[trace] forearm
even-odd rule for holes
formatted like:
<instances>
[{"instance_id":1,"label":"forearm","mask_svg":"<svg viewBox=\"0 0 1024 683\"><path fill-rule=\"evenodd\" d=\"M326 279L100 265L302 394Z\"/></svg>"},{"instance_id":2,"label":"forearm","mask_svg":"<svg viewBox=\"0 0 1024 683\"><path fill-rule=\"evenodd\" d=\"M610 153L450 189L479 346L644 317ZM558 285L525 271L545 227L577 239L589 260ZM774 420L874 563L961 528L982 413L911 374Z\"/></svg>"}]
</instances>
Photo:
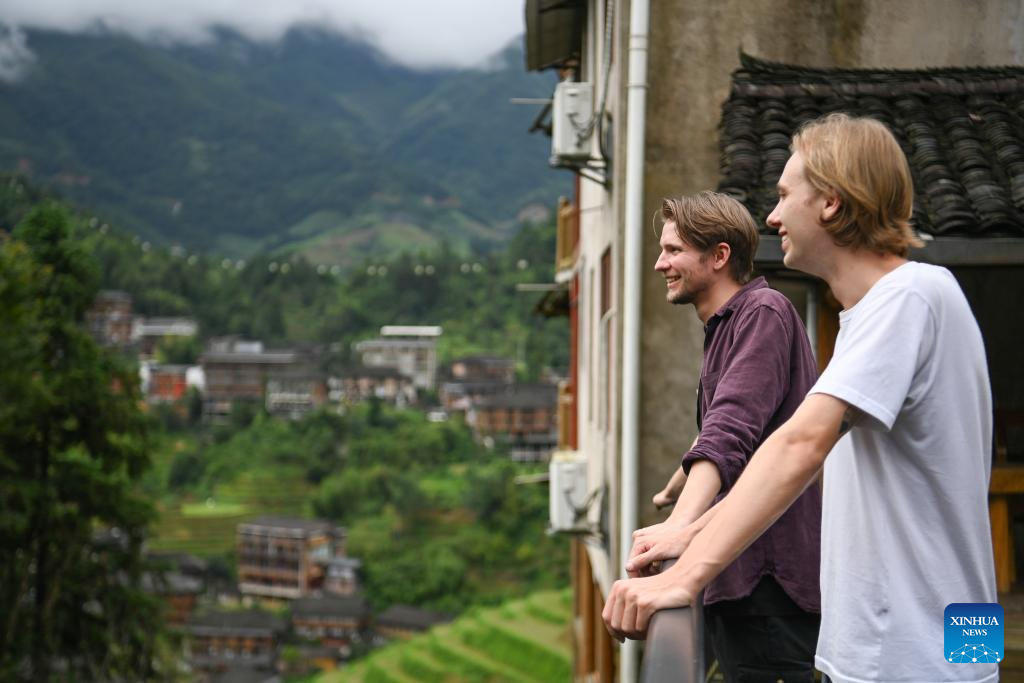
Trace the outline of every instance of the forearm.
<instances>
[{"instance_id":1,"label":"forearm","mask_svg":"<svg viewBox=\"0 0 1024 683\"><path fill-rule=\"evenodd\" d=\"M674 472L662 490L658 492L652 497L652 501L658 509L673 505L677 502L680 494L683 490L688 477L680 466Z\"/></svg>"},{"instance_id":2,"label":"forearm","mask_svg":"<svg viewBox=\"0 0 1024 683\"><path fill-rule=\"evenodd\" d=\"M716 466L708 461L697 461L691 468L689 474L686 478L686 484L669 518L670 523L682 525L689 525L706 512L721 489L721 479Z\"/></svg>"},{"instance_id":3,"label":"forearm","mask_svg":"<svg viewBox=\"0 0 1024 683\"><path fill-rule=\"evenodd\" d=\"M690 524L687 528L691 534L691 538L695 536L706 527L709 522L716 516L722 505L725 499L723 499L711 507L695 521Z\"/></svg>"},{"instance_id":4,"label":"forearm","mask_svg":"<svg viewBox=\"0 0 1024 683\"><path fill-rule=\"evenodd\" d=\"M669 480L661 491L657 492L652 498L654 505L659 509L672 505L678 500L680 494L683 490L688 477L681 466L674 471ZM690 447L691 448L698 442L696 437Z\"/></svg>"},{"instance_id":5,"label":"forearm","mask_svg":"<svg viewBox=\"0 0 1024 683\"><path fill-rule=\"evenodd\" d=\"M711 511L704 527L692 540L676 565L672 569L689 588L699 590L715 577L781 516L792 503L816 477L827 454L838 438L838 426L843 410L836 411L831 403L837 400L826 397L828 401L810 401L811 407L796 424L787 423L764 442L728 495Z\"/></svg>"}]
</instances>

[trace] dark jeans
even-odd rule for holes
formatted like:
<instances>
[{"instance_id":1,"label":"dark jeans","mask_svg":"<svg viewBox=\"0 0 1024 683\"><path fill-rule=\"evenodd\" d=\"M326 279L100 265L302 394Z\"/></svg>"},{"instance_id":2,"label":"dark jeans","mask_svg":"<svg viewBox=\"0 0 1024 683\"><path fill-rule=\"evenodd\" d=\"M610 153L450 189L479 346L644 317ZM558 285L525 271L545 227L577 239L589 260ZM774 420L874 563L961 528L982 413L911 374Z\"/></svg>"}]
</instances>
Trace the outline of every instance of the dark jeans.
<instances>
[{"instance_id":1,"label":"dark jeans","mask_svg":"<svg viewBox=\"0 0 1024 683\"><path fill-rule=\"evenodd\" d=\"M764 577L750 596L741 600L716 603L705 607L705 630L726 683L814 683L814 658L820 621L820 615L806 612L797 606L772 577Z\"/></svg>"}]
</instances>

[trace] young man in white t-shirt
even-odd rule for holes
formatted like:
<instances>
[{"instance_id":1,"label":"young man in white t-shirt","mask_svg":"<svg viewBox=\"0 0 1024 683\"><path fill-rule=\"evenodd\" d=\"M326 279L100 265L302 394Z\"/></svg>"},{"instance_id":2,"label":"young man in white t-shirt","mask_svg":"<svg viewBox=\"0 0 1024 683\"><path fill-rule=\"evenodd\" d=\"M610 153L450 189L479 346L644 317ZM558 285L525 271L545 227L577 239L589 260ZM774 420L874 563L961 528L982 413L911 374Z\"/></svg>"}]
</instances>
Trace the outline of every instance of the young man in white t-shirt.
<instances>
[{"instance_id":1,"label":"young man in white t-shirt","mask_svg":"<svg viewBox=\"0 0 1024 683\"><path fill-rule=\"evenodd\" d=\"M877 121L834 114L804 126L793 138L792 155L779 182L779 202L767 222L781 234L785 265L825 279L843 307L834 357L793 417L762 444L729 495L663 552L668 557L685 548L677 565L659 575L616 582L602 614L611 633L619 638L644 636L650 616L657 610L684 605L785 511L824 466L821 587L823 616L815 665L834 683L959 681L981 683L999 680L997 664L953 664L944 657L943 614L947 604L997 601L986 497L990 475L991 404L988 374L980 331L958 284L945 268L906 261L908 248L920 244L910 226L913 192L907 161L890 131Z\"/></svg>"}]
</instances>

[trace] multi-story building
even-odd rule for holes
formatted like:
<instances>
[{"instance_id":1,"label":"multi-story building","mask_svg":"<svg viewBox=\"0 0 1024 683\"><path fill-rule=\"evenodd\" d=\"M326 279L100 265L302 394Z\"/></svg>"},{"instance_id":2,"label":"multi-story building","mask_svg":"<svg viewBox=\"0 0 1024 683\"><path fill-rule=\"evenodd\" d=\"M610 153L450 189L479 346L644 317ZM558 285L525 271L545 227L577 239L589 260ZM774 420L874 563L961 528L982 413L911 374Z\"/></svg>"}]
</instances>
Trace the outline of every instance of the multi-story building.
<instances>
[{"instance_id":1,"label":"multi-story building","mask_svg":"<svg viewBox=\"0 0 1024 683\"><path fill-rule=\"evenodd\" d=\"M199 359L205 375L204 406L204 415L215 418L229 415L233 402L261 403L265 401L268 380L280 379L285 382L291 376L314 373L315 363L310 355L294 349L265 350L262 342L230 338L213 340Z\"/></svg>"},{"instance_id":2,"label":"multi-story building","mask_svg":"<svg viewBox=\"0 0 1024 683\"><path fill-rule=\"evenodd\" d=\"M268 413L296 419L326 404L328 394L326 381L321 373L298 370L293 372L282 371L267 379L265 405Z\"/></svg>"},{"instance_id":3,"label":"multi-story building","mask_svg":"<svg viewBox=\"0 0 1024 683\"><path fill-rule=\"evenodd\" d=\"M515 378L515 363L512 359L498 356L481 354L457 358L451 362L449 372L451 379L455 381L470 381L491 380L512 383Z\"/></svg>"},{"instance_id":4,"label":"multi-story building","mask_svg":"<svg viewBox=\"0 0 1024 683\"><path fill-rule=\"evenodd\" d=\"M512 384L504 380L494 379L481 379L479 380L450 380L441 382L438 391L438 395L441 405L446 411L467 413L474 404L485 398L506 393Z\"/></svg>"},{"instance_id":5,"label":"multi-story building","mask_svg":"<svg viewBox=\"0 0 1024 683\"><path fill-rule=\"evenodd\" d=\"M104 346L126 349L132 344L133 317L131 296L127 292L112 290L103 290L98 293L92 305L86 313L86 322L89 332L98 343Z\"/></svg>"},{"instance_id":6,"label":"multi-story building","mask_svg":"<svg viewBox=\"0 0 1024 683\"><path fill-rule=\"evenodd\" d=\"M445 614L406 605L392 605L374 619L375 643L380 644L389 640L396 640L405 639L427 630L436 625L450 621L451 617Z\"/></svg>"},{"instance_id":7,"label":"multi-story building","mask_svg":"<svg viewBox=\"0 0 1024 683\"><path fill-rule=\"evenodd\" d=\"M184 627L188 635L187 658L193 668L205 671L222 671L242 664L247 668L266 671L275 669L281 636L285 632L286 622L270 613L255 610L241 611L220 611L216 610L191 615Z\"/></svg>"},{"instance_id":8,"label":"multi-story building","mask_svg":"<svg viewBox=\"0 0 1024 683\"><path fill-rule=\"evenodd\" d=\"M506 386L502 392L484 396L472 402L467 414L467 420L477 438L489 444L490 440L500 440L505 443L513 460L545 460L557 444L558 430L556 421L558 404L557 389L556 385L540 384L513 384Z\"/></svg>"},{"instance_id":9,"label":"multi-story building","mask_svg":"<svg viewBox=\"0 0 1024 683\"><path fill-rule=\"evenodd\" d=\"M341 556L336 556L329 559L326 564L326 573L322 589L327 593L342 596L351 596L360 591L360 571L363 563L357 558Z\"/></svg>"},{"instance_id":10,"label":"multi-story building","mask_svg":"<svg viewBox=\"0 0 1024 683\"><path fill-rule=\"evenodd\" d=\"M390 367L411 378L416 389L432 390L436 387L437 371L437 341L443 332L440 326L385 326L381 328L379 338L356 343L353 348L359 356L363 365L369 367Z\"/></svg>"},{"instance_id":11,"label":"multi-story building","mask_svg":"<svg viewBox=\"0 0 1024 683\"><path fill-rule=\"evenodd\" d=\"M504 393L515 380L515 364L512 359L489 355L476 355L459 358L453 361L440 384L438 392L441 405L446 411L457 412L466 412L476 402L484 397Z\"/></svg>"},{"instance_id":12,"label":"multi-story building","mask_svg":"<svg viewBox=\"0 0 1024 683\"><path fill-rule=\"evenodd\" d=\"M351 645L362 641L368 629L370 610L367 600L361 596L319 596L296 599L291 605L291 620L295 634L304 638L317 641L322 645L336 649L340 656L349 656Z\"/></svg>"},{"instance_id":13,"label":"multi-story building","mask_svg":"<svg viewBox=\"0 0 1024 683\"><path fill-rule=\"evenodd\" d=\"M611 0L526 0L526 59L529 70L553 69L561 76L551 120L553 162L576 173L574 197L560 209L556 282L567 290L571 361L560 446L585 464L585 491L606 494L593 497L585 519L592 532L573 541L573 580L576 606L575 679L599 682L636 680L638 659L637 643L614 644L600 620L604 597L622 573L633 530L664 518L648 501L665 483L696 432L696 395L704 334L696 315L664 304L664 281L651 270L660 248L650 222L663 198L717 188L743 200L761 226L776 200L774 187L788 157L789 138L802 121L836 110L876 116L890 125L906 149L916 187L914 224L926 237L926 246L912 257L949 266L960 281L980 322L989 354L997 421L1024 407L1024 369L1014 358L1019 336L998 312L1012 309L1011 296L1021 289L1022 248L1024 167L1018 154L1020 136L1002 123L1018 119L1024 55L1019 48L1019 3L1014 0L968 3L944 0L838 2L733 0L711 3L635 0L624 6ZM820 282L783 269L778 236L764 227L755 267L792 300L804 317L820 365L828 362L837 327L837 304ZM1004 538L1013 527L1005 509L991 518ZM993 469L995 499L1014 488ZM1012 577L1012 561L996 574Z\"/></svg>"},{"instance_id":14,"label":"multi-story building","mask_svg":"<svg viewBox=\"0 0 1024 683\"><path fill-rule=\"evenodd\" d=\"M166 365L150 364L148 368L148 378L146 382L146 400L151 403L169 403L179 401L186 396L188 389L188 367L183 365Z\"/></svg>"},{"instance_id":15,"label":"multi-story building","mask_svg":"<svg viewBox=\"0 0 1024 683\"><path fill-rule=\"evenodd\" d=\"M140 357L151 358L160 342L166 337L195 337L198 331L198 326L195 320L187 318L170 318L166 317L150 318L137 317L133 320L131 336L132 342L137 348Z\"/></svg>"},{"instance_id":16,"label":"multi-story building","mask_svg":"<svg viewBox=\"0 0 1024 683\"><path fill-rule=\"evenodd\" d=\"M297 599L323 588L328 563L333 558L344 553L344 530L324 521L267 516L238 525L237 534L238 587L242 594L272 598Z\"/></svg>"},{"instance_id":17,"label":"multi-story building","mask_svg":"<svg viewBox=\"0 0 1024 683\"><path fill-rule=\"evenodd\" d=\"M343 370L336 376L328 378L329 393L331 400L350 404L376 398L402 408L411 404L416 400L416 387L412 378L395 367L354 365Z\"/></svg>"},{"instance_id":18,"label":"multi-story building","mask_svg":"<svg viewBox=\"0 0 1024 683\"><path fill-rule=\"evenodd\" d=\"M196 608L197 602L204 589L203 581L199 578L177 571L148 573L144 578L144 584L148 591L160 597L165 602L166 618L168 623L172 625L181 625L185 623Z\"/></svg>"}]
</instances>

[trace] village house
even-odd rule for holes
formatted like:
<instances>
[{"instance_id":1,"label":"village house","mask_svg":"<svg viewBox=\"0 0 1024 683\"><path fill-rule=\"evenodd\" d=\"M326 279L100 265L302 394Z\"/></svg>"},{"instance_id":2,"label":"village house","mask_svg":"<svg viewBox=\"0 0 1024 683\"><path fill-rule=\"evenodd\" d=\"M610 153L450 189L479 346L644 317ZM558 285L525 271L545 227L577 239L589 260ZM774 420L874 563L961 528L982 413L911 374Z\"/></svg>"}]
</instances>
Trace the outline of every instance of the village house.
<instances>
[{"instance_id":1,"label":"village house","mask_svg":"<svg viewBox=\"0 0 1024 683\"><path fill-rule=\"evenodd\" d=\"M200 359L205 378L204 403L204 415L215 419L227 416L235 402L262 404L266 401L267 383L272 380L280 380L278 386L288 386L288 378L314 373L316 363L310 354L294 349L265 350L262 342L224 338L212 340ZM294 405L285 400L281 402L286 405ZM315 402L311 396L308 402Z\"/></svg>"},{"instance_id":2,"label":"village house","mask_svg":"<svg viewBox=\"0 0 1024 683\"><path fill-rule=\"evenodd\" d=\"M327 386L322 373L302 369L294 371L283 371L267 379L266 386L265 406L268 414L297 419L323 406L327 402L328 394Z\"/></svg>"},{"instance_id":3,"label":"village house","mask_svg":"<svg viewBox=\"0 0 1024 683\"><path fill-rule=\"evenodd\" d=\"M445 614L406 605L393 605L374 618L374 644L379 645L392 640L403 640L428 630L435 625L449 622L451 617Z\"/></svg>"},{"instance_id":4,"label":"village house","mask_svg":"<svg viewBox=\"0 0 1024 683\"><path fill-rule=\"evenodd\" d=\"M244 595L283 599L295 599L306 596L323 588L329 562L333 558L344 554L345 531L325 521L266 516L238 525L237 535L238 589Z\"/></svg>"},{"instance_id":5,"label":"village house","mask_svg":"<svg viewBox=\"0 0 1024 683\"><path fill-rule=\"evenodd\" d=\"M354 365L344 369L328 379L329 395L332 401L349 404L365 401L373 398L381 400L398 407L404 407L416 402L416 387L412 378L395 367L387 366L376 366Z\"/></svg>"},{"instance_id":6,"label":"village house","mask_svg":"<svg viewBox=\"0 0 1024 683\"><path fill-rule=\"evenodd\" d=\"M136 317L132 324L131 340L141 358L152 358L160 342L166 338L173 337L191 338L196 336L198 332L198 325L195 320L188 318L180 318L160 317L152 318Z\"/></svg>"},{"instance_id":7,"label":"village house","mask_svg":"<svg viewBox=\"0 0 1024 683\"><path fill-rule=\"evenodd\" d=\"M502 379L477 379L475 380L447 380L440 383L438 393L438 398L443 409L451 413L467 413L473 405L482 399L506 392L512 384Z\"/></svg>"},{"instance_id":8,"label":"village house","mask_svg":"<svg viewBox=\"0 0 1024 683\"><path fill-rule=\"evenodd\" d=\"M471 427L476 438L485 443L501 442L505 444L512 459L523 461L535 461L546 460L557 444L557 386L549 384L507 384L500 393L482 396L472 402L467 413L467 422Z\"/></svg>"},{"instance_id":9,"label":"village house","mask_svg":"<svg viewBox=\"0 0 1024 683\"><path fill-rule=\"evenodd\" d=\"M326 563L326 572L323 587L324 592L339 596L350 596L359 592L361 587L360 578L360 572L362 568L362 561L357 558L336 555L328 559Z\"/></svg>"},{"instance_id":10,"label":"village house","mask_svg":"<svg viewBox=\"0 0 1024 683\"><path fill-rule=\"evenodd\" d=\"M103 346L127 350L131 345L134 319L131 296L127 292L112 290L103 290L98 293L93 303L87 311L85 316L87 328L94 339Z\"/></svg>"},{"instance_id":11,"label":"village house","mask_svg":"<svg viewBox=\"0 0 1024 683\"><path fill-rule=\"evenodd\" d=\"M365 367L385 367L397 369L400 373L412 379L414 386L418 389L432 391L436 388L437 372L437 341L443 332L440 326L421 326L391 325L382 327L378 338L357 342L353 348Z\"/></svg>"},{"instance_id":12,"label":"village house","mask_svg":"<svg viewBox=\"0 0 1024 683\"><path fill-rule=\"evenodd\" d=\"M442 407L449 412L467 412L474 402L483 397L504 392L515 380L515 364L512 359L490 355L476 355L458 358L452 361L439 385L438 396Z\"/></svg>"},{"instance_id":13,"label":"village house","mask_svg":"<svg viewBox=\"0 0 1024 683\"><path fill-rule=\"evenodd\" d=\"M196 609L197 603L204 590L204 585L202 579L177 571L151 573L144 576L144 584L147 591L159 596L165 602L167 623L177 626L183 625Z\"/></svg>"},{"instance_id":14,"label":"village house","mask_svg":"<svg viewBox=\"0 0 1024 683\"><path fill-rule=\"evenodd\" d=\"M281 638L286 628L286 622L270 613L254 610L235 611L213 610L191 616L184 625L187 636L187 657L191 667L206 671L222 671L243 664L247 668L272 672L276 666Z\"/></svg>"},{"instance_id":15,"label":"village house","mask_svg":"<svg viewBox=\"0 0 1024 683\"><path fill-rule=\"evenodd\" d=\"M186 396L188 389L188 366L167 364L149 364L147 368L145 384L145 393L147 401L153 404L178 402Z\"/></svg>"},{"instance_id":16,"label":"village house","mask_svg":"<svg viewBox=\"0 0 1024 683\"><path fill-rule=\"evenodd\" d=\"M455 381L467 381L494 380L512 384L515 378L515 364L512 359L499 356L481 354L462 357L453 360L449 367L450 378Z\"/></svg>"},{"instance_id":17,"label":"village house","mask_svg":"<svg viewBox=\"0 0 1024 683\"><path fill-rule=\"evenodd\" d=\"M350 655L352 645L363 641L369 627L370 609L369 604L363 596L315 596L295 600L291 605L291 621L294 633L298 636L318 643L335 651L336 655L344 658Z\"/></svg>"}]
</instances>

